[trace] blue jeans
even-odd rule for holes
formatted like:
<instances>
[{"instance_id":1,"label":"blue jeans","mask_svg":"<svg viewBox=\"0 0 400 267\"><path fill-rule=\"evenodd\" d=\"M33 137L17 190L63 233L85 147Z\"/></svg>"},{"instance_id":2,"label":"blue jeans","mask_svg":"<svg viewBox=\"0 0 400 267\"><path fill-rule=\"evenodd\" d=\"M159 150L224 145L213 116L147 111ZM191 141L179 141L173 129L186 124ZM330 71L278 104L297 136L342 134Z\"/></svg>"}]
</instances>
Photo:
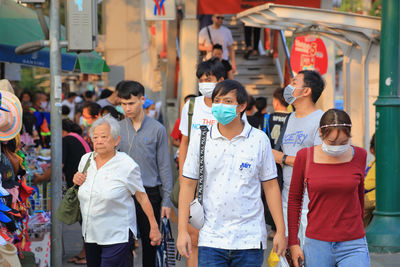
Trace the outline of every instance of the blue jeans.
<instances>
[{"instance_id":1,"label":"blue jeans","mask_svg":"<svg viewBox=\"0 0 400 267\"><path fill-rule=\"evenodd\" d=\"M365 237L358 239L349 241L337 242L329 242L308 238L306 236L304 245L305 267L318 267L322 266L327 267L370 267L370 262L369 253L367 243Z\"/></svg>"},{"instance_id":2,"label":"blue jeans","mask_svg":"<svg viewBox=\"0 0 400 267\"><path fill-rule=\"evenodd\" d=\"M244 267L242 266L251 267L258 267L262 266L264 250L260 249L233 250L221 249L201 246L198 249L198 266L201 267Z\"/></svg>"}]
</instances>

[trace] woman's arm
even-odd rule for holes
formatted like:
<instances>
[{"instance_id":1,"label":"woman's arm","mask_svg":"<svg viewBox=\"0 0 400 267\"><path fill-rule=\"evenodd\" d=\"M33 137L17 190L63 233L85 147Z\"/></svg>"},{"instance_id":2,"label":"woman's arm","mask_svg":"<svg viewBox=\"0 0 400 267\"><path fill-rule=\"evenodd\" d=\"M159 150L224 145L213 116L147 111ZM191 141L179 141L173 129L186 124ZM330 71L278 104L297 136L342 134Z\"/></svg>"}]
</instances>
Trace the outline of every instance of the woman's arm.
<instances>
[{"instance_id":1,"label":"woman's arm","mask_svg":"<svg viewBox=\"0 0 400 267\"><path fill-rule=\"evenodd\" d=\"M151 245L153 246L158 245L161 243L161 239L162 239L159 229L158 224L155 218L153 209L146 193L137 191L135 194L136 200L138 201L147 217L149 221L150 225L150 232L149 237L151 241Z\"/></svg>"},{"instance_id":2,"label":"woman's arm","mask_svg":"<svg viewBox=\"0 0 400 267\"><path fill-rule=\"evenodd\" d=\"M298 221L299 221L301 214L302 207L304 194L304 175L306 167L307 161L307 150L312 148L307 148L296 155L294 163L292 178L289 191L288 208L288 236L289 234L288 242L291 252L293 261L295 267L298 267L299 258L301 258L304 263L304 255L302 250L299 245L298 235L299 227Z\"/></svg>"}]
</instances>

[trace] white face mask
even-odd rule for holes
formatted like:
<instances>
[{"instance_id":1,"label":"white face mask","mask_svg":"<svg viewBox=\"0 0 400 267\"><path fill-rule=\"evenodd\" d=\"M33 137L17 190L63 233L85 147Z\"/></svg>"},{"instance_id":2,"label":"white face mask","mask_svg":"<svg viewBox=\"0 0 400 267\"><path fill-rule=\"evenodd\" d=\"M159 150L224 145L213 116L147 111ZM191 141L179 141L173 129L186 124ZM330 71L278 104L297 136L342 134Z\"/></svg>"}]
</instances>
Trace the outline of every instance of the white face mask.
<instances>
[{"instance_id":1,"label":"white face mask","mask_svg":"<svg viewBox=\"0 0 400 267\"><path fill-rule=\"evenodd\" d=\"M148 116L154 119L156 118L156 114L157 114L156 110L149 110Z\"/></svg>"},{"instance_id":2,"label":"white face mask","mask_svg":"<svg viewBox=\"0 0 400 267\"><path fill-rule=\"evenodd\" d=\"M46 101L42 102L41 101L40 107L44 110L46 110L48 106L48 102Z\"/></svg>"},{"instance_id":3,"label":"white face mask","mask_svg":"<svg viewBox=\"0 0 400 267\"><path fill-rule=\"evenodd\" d=\"M216 85L216 83L210 82L202 82L204 83L199 83L199 90L202 95L208 98L211 98L212 96L213 91Z\"/></svg>"},{"instance_id":4,"label":"white face mask","mask_svg":"<svg viewBox=\"0 0 400 267\"><path fill-rule=\"evenodd\" d=\"M294 94L295 89L305 89L303 88L296 88L290 84L284 88L284 90L283 95L285 100L289 105L293 104L295 100L301 97L301 96L296 97L292 95Z\"/></svg>"},{"instance_id":5,"label":"white face mask","mask_svg":"<svg viewBox=\"0 0 400 267\"><path fill-rule=\"evenodd\" d=\"M324 142L322 142L322 151L326 153L328 155L334 157L338 157L345 153L348 149L350 145L350 142L344 145L328 145Z\"/></svg>"}]
</instances>

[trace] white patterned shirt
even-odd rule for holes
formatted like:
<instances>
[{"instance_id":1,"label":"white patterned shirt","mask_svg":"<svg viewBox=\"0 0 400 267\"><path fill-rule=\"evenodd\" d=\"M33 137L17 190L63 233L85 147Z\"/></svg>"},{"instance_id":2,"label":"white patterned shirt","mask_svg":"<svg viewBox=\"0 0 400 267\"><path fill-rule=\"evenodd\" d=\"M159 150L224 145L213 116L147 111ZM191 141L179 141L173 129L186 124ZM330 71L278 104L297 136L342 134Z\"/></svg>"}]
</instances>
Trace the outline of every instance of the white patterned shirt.
<instances>
[{"instance_id":1,"label":"white patterned shirt","mask_svg":"<svg viewBox=\"0 0 400 267\"><path fill-rule=\"evenodd\" d=\"M107 162L98 170L93 155L90 161L90 165L87 171L86 181L79 188L78 196L82 215L82 232L85 242L90 243L96 243L100 245L108 245L128 242L130 229L135 236L137 235L135 205L132 196L137 192L145 192L142 182L139 167L132 158L125 153L117 151L114 157ZM82 172L89 156L92 153L87 153L81 159L78 170Z\"/></svg>"},{"instance_id":2,"label":"white patterned shirt","mask_svg":"<svg viewBox=\"0 0 400 267\"><path fill-rule=\"evenodd\" d=\"M203 199L205 222L200 232L199 239L199 246L203 246L224 249L265 249L267 244L267 236L263 204L261 198L261 182L267 181L277 177L276 167L268 137L261 131L252 127L246 122L241 134L230 140L222 136L217 126L212 126L207 136L205 151L204 193ZM196 135L190 143L183 170L183 176L190 179L198 179L200 135Z\"/></svg>"}]
</instances>

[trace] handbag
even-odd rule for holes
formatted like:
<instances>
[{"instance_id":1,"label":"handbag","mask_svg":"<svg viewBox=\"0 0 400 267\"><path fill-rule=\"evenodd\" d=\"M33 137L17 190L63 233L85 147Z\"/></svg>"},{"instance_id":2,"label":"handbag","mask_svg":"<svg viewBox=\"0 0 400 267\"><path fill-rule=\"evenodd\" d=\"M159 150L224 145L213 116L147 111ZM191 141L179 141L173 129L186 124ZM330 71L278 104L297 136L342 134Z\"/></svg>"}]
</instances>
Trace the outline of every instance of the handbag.
<instances>
[{"instance_id":1,"label":"handbag","mask_svg":"<svg viewBox=\"0 0 400 267\"><path fill-rule=\"evenodd\" d=\"M204 223L204 219L203 198L203 194L204 172L204 154L206 141L206 137L208 130L208 126L202 125L204 126L200 126L201 131L200 146L200 153L199 172L199 176L197 189L198 189L197 193L197 197L190 204L190 211L189 222L194 228L198 229L202 228Z\"/></svg>"},{"instance_id":2,"label":"handbag","mask_svg":"<svg viewBox=\"0 0 400 267\"><path fill-rule=\"evenodd\" d=\"M56 218L65 224L70 225L80 221L82 221L78 196L79 186L75 185L68 189L64 197L61 201L56 213ZM86 173L87 170L90 165L90 161L93 153L92 152L87 160L82 173Z\"/></svg>"},{"instance_id":3,"label":"handbag","mask_svg":"<svg viewBox=\"0 0 400 267\"><path fill-rule=\"evenodd\" d=\"M160 230L162 236L162 240L161 244L157 247L156 260L156 267L171 267L175 266L175 244L171 229L169 220L165 217L161 219L161 223Z\"/></svg>"}]
</instances>

